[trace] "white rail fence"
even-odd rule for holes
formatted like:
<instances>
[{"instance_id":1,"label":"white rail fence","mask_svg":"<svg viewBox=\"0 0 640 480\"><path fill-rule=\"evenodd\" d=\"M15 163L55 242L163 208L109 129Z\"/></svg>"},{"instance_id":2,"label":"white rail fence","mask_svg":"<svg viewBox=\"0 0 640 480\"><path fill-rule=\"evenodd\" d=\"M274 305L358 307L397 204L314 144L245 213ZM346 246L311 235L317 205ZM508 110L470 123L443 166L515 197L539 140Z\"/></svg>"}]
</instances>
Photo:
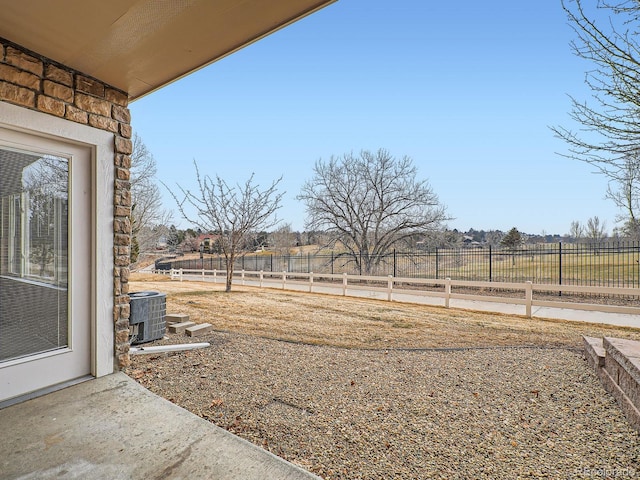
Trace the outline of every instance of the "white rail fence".
<instances>
[{"instance_id":1,"label":"white rail fence","mask_svg":"<svg viewBox=\"0 0 640 480\"><path fill-rule=\"evenodd\" d=\"M445 279L432 279L352 275L346 274L322 274L239 270L234 272L233 284L257 286L263 288L276 288L321 293L340 293L344 296L353 296L355 292L368 292L374 294L380 294L390 302L399 295L420 297L443 298L443 307L450 308L452 299L500 303L525 306L525 316L532 317L532 307L567 308L581 310L636 315L640 315L640 307L620 305L594 304L534 298L534 293L557 293L558 295L568 293L600 295L613 295L640 298L640 288L607 287L536 284L530 282L520 283L469 281ZM226 270L200 270L172 269L170 270L158 270L157 273L169 274L172 280L199 280L226 283ZM506 290L514 292L521 292L521 296L505 296L493 295L495 290ZM485 290L485 294L462 293L454 291L456 288L477 289ZM437 290L419 289L421 285L441 289ZM402 288L409 285L413 288Z\"/></svg>"}]
</instances>

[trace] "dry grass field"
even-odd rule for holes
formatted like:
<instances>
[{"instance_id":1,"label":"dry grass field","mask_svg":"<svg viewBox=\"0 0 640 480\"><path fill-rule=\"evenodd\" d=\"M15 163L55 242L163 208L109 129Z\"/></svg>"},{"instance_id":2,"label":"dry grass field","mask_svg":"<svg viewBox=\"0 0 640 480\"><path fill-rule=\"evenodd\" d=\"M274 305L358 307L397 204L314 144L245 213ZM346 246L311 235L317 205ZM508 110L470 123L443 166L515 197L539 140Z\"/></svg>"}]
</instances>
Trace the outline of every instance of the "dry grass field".
<instances>
[{"instance_id":1,"label":"dry grass field","mask_svg":"<svg viewBox=\"0 0 640 480\"><path fill-rule=\"evenodd\" d=\"M149 290L167 293L167 313L187 313L197 323L209 322L219 331L247 334L265 338L318 345L371 349L390 348L410 349L506 346L556 346L581 347L581 335L598 336L618 336L640 340L640 330L618 327L554 320L530 319L518 316L450 309L384 301L236 286L228 293L224 292L223 285L204 282L177 282L160 275L131 274L130 292Z\"/></svg>"}]
</instances>

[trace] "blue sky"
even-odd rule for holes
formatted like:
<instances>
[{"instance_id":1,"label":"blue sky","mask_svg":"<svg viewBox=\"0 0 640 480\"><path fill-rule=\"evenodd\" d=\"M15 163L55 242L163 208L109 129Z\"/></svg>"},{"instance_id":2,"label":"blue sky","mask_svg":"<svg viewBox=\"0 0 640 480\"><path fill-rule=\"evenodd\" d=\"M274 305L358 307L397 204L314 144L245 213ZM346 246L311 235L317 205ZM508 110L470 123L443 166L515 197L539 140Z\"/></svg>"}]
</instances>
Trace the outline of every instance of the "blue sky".
<instances>
[{"instance_id":1,"label":"blue sky","mask_svg":"<svg viewBox=\"0 0 640 480\"><path fill-rule=\"evenodd\" d=\"M617 210L604 196L608 182L588 165L562 157L556 152L566 152L566 144L555 138L548 126L571 126L569 94L586 101L590 95L584 84L584 73L593 66L571 54L569 43L574 37L558 0L527 2L507 0L440 2L420 0L342 0L240 51L131 104L132 125L153 154L158 166L158 179L170 185L194 187L194 159L204 174L219 175L229 183L244 182L253 172L258 183L265 186L282 175L281 189L286 191L279 217L299 231L304 228L305 208L294 199L305 181L311 178L314 162L334 155L384 148L396 156L410 155L418 169L418 177L428 180L452 218L449 228L509 230L513 226L526 233L567 233L573 220L584 222L597 214L611 232ZM165 192L166 208L175 209L175 202ZM176 225L186 226L176 214Z\"/></svg>"}]
</instances>

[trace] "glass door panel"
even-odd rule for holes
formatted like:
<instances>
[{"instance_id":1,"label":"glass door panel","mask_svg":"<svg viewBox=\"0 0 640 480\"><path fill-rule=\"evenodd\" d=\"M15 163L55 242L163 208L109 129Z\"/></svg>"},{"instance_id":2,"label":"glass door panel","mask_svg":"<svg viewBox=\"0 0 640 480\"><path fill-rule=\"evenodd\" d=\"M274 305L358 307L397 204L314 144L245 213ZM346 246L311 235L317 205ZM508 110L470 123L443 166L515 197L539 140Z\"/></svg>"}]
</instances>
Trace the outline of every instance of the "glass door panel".
<instances>
[{"instance_id":1,"label":"glass door panel","mask_svg":"<svg viewBox=\"0 0 640 480\"><path fill-rule=\"evenodd\" d=\"M0 147L0 363L32 355L68 347L69 339L68 251L69 247L69 162L67 158Z\"/></svg>"}]
</instances>

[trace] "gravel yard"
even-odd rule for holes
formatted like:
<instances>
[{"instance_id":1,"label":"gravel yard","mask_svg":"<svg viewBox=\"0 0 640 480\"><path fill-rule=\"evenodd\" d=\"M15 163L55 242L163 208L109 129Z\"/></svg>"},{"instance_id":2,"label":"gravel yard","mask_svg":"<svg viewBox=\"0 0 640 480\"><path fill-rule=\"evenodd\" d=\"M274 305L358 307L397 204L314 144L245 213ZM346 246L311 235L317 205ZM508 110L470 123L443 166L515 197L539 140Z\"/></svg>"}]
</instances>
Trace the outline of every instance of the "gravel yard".
<instances>
[{"instance_id":1,"label":"gravel yard","mask_svg":"<svg viewBox=\"0 0 640 480\"><path fill-rule=\"evenodd\" d=\"M521 478L640 478L640 440L584 360L579 341L580 325L550 324L551 332L539 332L531 324L522 333L506 318L469 313L470 325L480 324L478 331L490 331L497 339L492 343L478 333L476 349L471 337L459 336L455 319L438 327L431 332L432 341L412 330L418 311L408 307L404 315L411 320L395 327L408 338L387 337L381 303L370 302L379 317L369 328L381 328L367 337L364 325L357 323L360 335L386 343L387 348L359 345L357 339L343 340L326 332L324 340L305 341L304 328L291 324L292 339L274 319L272 335L266 325L269 317L264 311L256 320L258 331L246 332L240 319L234 332L229 318L220 330L194 340L177 334L155 344L209 341L212 347L189 352L134 356L127 373L150 390L208 420L326 479ZM343 307L359 318L367 310L366 301L349 301ZM202 295L184 298L184 306L197 304ZM617 333L590 326L586 334ZM243 296L235 296L235 309L243 313ZM337 312L343 299L330 297L329 302ZM637 332L621 329L617 335L637 338ZM423 316L437 318L438 309L424 309ZM177 296L168 295L168 305L178 307ZM296 306L299 316L305 317L304 306ZM352 326L343 323L346 339ZM402 311L404 306L383 307ZM216 324L214 312L207 321ZM258 293L245 296L253 301Z\"/></svg>"}]
</instances>

